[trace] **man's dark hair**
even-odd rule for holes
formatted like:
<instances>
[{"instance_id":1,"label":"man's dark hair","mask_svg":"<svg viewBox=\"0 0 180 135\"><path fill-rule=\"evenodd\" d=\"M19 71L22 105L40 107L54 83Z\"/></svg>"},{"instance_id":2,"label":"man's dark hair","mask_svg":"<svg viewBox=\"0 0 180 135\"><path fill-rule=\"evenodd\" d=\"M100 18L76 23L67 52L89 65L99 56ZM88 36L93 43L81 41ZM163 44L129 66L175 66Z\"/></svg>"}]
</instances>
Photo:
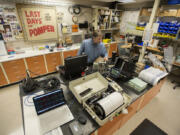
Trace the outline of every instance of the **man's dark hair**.
<instances>
[{"instance_id":1,"label":"man's dark hair","mask_svg":"<svg viewBox=\"0 0 180 135\"><path fill-rule=\"evenodd\" d=\"M92 35L92 37L97 37L102 35L101 31L99 30L95 30Z\"/></svg>"}]
</instances>

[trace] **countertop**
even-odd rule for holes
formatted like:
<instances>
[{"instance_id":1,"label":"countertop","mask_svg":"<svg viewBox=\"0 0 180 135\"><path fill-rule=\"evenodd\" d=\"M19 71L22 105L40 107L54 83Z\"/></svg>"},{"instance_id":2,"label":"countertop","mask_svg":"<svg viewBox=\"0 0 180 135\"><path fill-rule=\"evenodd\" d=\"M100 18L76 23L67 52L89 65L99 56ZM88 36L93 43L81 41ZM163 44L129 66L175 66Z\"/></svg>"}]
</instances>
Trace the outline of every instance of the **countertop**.
<instances>
[{"instance_id":1,"label":"countertop","mask_svg":"<svg viewBox=\"0 0 180 135\"><path fill-rule=\"evenodd\" d=\"M0 62L4 62L18 59L30 57L41 55L43 55L57 52L61 52L65 51L78 49L80 48L80 44L75 44L77 45L68 46L70 47L58 48L59 49L55 48L53 52L51 52L47 49L41 50L25 50L25 53L17 54L2 56L0 56Z\"/></svg>"},{"instance_id":2,"label":"countertop","mask_svg":"<svg viewBox=\"0 0 180 135\"><path fill-rule=\"evenodd\" d=\"M83 132L87 135L91 134L100 127L95 121L86 111L82 106L82 105L78 103L78 102L71 92L68 87L68 82L66 82L65 85L61 85L61 88L63 88L65 98L67 102L67 104L73 115L75 119L73 120L77 120L80 115L82 115L87 118L87 123L88 124L84 125L79 124L79 125L83 130ZM124 92L128 94L132 99L132 100L131 104L137 100L137 99L143 95L149 90L153 87L151 85L148 85L148 86L142 93L138 94L134 93L130 88L126 86L124 82L116 82L122 87ZM60 127L62 130L64 135L70 135L72 134L69 128L69 124L72 122L69 122ZM27 95L27 94L23 92L21 85L20 83L20 97L22 110L23 126L24 129L24 123L23 106L23 96ZM58 77L61 81L62 79L59 74L55 73L57 74L52 75ZM34 93L33 91L32 93L28 93L30 94ZM38 91L37 89L36 93Z\"/></svg>"},{"instance_id":3,"label":"countertop","mask_svg":"<svg viewBox=\"0 0 180 135\"><path fill-rule=\"evenodd\" d=\"M25 50L24 49L25 53L17 54L10 55L0 56L0 63L3 62L14 60L24 58L36 56L48 54L58 52L68 51L71 50L79 49L81 44L80 43L78 44L74 44L71 46L66 47L62 48L55 48L53 52L51 52L47 49L42 50L38 50L26 49ZM122 41L114 41L110 43L106 43L103 45L109 45L115 43L121 43Z\"/></svg>"}]
</instances>

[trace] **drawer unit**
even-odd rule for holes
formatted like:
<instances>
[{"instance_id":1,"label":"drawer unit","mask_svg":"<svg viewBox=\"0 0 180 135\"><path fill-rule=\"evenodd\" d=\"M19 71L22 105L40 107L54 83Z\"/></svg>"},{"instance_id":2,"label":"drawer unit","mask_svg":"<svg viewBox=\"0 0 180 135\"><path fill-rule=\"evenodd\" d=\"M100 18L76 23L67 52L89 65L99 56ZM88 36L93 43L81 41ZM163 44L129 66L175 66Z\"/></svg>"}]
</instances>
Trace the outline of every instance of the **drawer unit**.
<instances>
[{"instance_id":1,"label":"drawer unit","mask_svg":"<svg viewBox=\"0 0 180 135\"><path fill-rule=\"evenodd\" d=\"M0 86L7 85L8 83L3 72L1 66L0 68Z\"/></svg>"},{"instance_id":2,"label":"drawer unit","mask_svg":"<svg viewBox=\"0 0 180 135\"><path fill-rule=\"evenodd\" d=\"M113 118L113 120L108 122L98 129L98 135L111 135L117 131L121 126L122 120L122 114L118 115L118 116Z\"/></svg>"},{"instance_id":3,"label":"drawer unit","mask_svg":"<svg viewBox=\"0 0 180 135\"><path fill-rule=\"evenodd\" d=\"M77 56L78 50L77 48L76 50L72 50L66 51L63 52L64 59L71 56Z\"/></svg>"},{"instance_id":4,"label":"drawer unit","mask_svg":"<svg viewBox=\"0 0 180 135\"><path fill-rule=\"evenodd\" d=\"M7 75L10 82L11 83L19 81L26 77L26 69L25 64L23 59L17 59L19 60L14 60L6 62L3 62L2 64Z\"/></svg>"},{"instance_id":5,"label":"drawer unit","mask_svg":"<svg viewBox=\"0 0 180 135\"><path fill-rule=\"evenodd\" d=\"M160 84L157 85L152 88L145 94L144 93L144 97L141 105L140 108L141 109L149 103L153 98L154 97L158 94L160 90L158 85Z\"/></svg>"},{"instance_id":6,"label":"drawer unit","mask_svg":"<svg viewBox=\"0 0 180 135\"><path fill-rule=\"evenodd\" d=\"M25 59L27 64L27 66L30 71L30 76L33 77L45 74L47 73L44 60L44 58L41 54L41 56L30 57Z\"/></svg>"},{"instance_id":7,"label":"drawer unit","mask_svg":"<svg viewBox=\"0 0 180 135\"><path fill-rule=\"evenodd\" d=\"M159 93L162 86L165 81L165 79L164 79L162 80L158 83L158 84L154 86L146 93L144 95L143 101L140 107L141 110L145 105L146 105Z\"/></svg>"},{"instance_id":8,"label":"drawer unit","mask_svg":"<svg viewBox=\"0 0 180 135\"><path fill-rule=\"evenodd\" d=\"M135 116L135 114L138 110L138 108L140 104L143 99L143 97L138 98L135 102L134 102L127 108L128 110L128 114L121 114L123 115L122 120L121 126L123 126L134 114Z\"/></svg>"},{"instance_id":9,"label":"drawer unit","mask_svg":"<svg viewBox=\"0 0 180 135\"><path fill-rule=\"evenodd\" d=\"M61 65L62 65L62 62L61 53L60 52L48 54L45 55L47 64L48 72L52 72L56 71L56 66Z\"/></svg>"}]
</instances>

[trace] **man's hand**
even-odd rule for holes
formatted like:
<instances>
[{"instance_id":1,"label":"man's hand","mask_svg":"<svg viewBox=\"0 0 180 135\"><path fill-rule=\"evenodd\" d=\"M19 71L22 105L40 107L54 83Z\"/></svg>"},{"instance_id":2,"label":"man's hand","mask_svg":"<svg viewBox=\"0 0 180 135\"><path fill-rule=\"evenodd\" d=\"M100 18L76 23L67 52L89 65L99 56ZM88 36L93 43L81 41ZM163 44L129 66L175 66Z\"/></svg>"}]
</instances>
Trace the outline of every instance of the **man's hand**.
<instances>
[{"instance_id":1,"label":"man's hand","mask_svg":"<svg viewBox=\"0 0 180 135\"><path fill-rule=\"evenodd\" d=\"M108 61L108 57L104 57L104 61Z\"/></svg>"}]
</instances>

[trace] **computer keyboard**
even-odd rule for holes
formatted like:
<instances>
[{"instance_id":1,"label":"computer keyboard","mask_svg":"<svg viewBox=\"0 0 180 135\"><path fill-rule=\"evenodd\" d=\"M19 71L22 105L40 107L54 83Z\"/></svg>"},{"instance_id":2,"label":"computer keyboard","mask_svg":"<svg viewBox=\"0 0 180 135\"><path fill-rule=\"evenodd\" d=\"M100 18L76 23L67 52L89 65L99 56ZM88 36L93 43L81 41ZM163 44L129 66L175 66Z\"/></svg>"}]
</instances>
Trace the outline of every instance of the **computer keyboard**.
<instances>
[{"instance_id":1,"label":"computer keyboard","mask_svg":"<svg viewBox=\"0 0 180 135\"><path fill-rule=\"evenodd\" d=\"M53 109L60 106L65 104L65 99L64 97L63 90L61 89L53 91L52 91L42 95L39 95L35 97L33 97L33 100L37 114L39 115L43 113Z\"/></svg>"}]
</instances>

